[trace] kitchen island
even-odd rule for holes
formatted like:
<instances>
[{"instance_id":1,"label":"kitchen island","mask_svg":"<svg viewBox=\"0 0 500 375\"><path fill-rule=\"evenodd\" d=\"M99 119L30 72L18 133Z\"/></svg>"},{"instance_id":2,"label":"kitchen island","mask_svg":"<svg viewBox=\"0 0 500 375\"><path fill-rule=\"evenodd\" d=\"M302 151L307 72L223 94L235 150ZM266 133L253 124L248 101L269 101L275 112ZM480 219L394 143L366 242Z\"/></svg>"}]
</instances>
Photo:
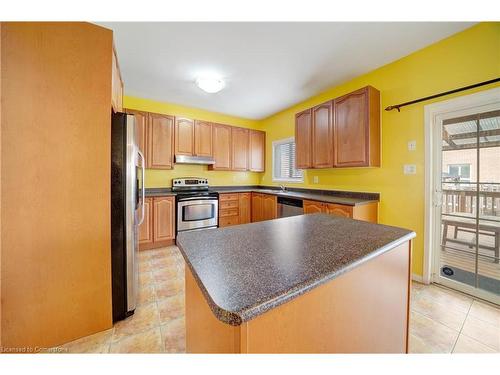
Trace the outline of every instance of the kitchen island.
<instances>
[{"instance_id":1,"label":"kitchen island","mask_svg":"<svg viewBox=\"0 0 500 375\"><path fill-rule=\"evenodd\" d=\"M325 353L379 352L402 353L407 352L411 246L415 233L408 230L323 214L311 214L211 230L182 233L178 236L177 243L186 262L186 351L192 353Z\"/></svg>"}]
</instances>

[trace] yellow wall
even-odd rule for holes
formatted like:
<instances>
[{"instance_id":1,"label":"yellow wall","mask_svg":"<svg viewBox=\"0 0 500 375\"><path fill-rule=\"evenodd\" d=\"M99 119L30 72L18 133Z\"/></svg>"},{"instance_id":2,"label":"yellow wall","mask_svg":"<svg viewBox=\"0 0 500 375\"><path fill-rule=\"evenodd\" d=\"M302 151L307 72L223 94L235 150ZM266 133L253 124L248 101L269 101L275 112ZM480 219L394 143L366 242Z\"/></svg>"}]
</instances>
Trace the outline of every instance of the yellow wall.
<instances>
[{"instance_id":1,"label":"yellow wall","mask_svg":"<svg viewBox=\"0 0 500 375\"><path fill-rule=\"evenodd\" d=\"M495 78L500 76L500 23L482 23L414 53L397 61L331 89L266 119L262 121L262 127L266 132L266 155L271 155L272 141L294 135L294 114L310 107L367 85L371 85L380 90L382 108L421 97ZM423 263L424 215L424 105L431 102L426 102L403 108L400 113L382 111L382 164L380 168L357 168L314 170L305 171L305 184L287 184L292 186L360 191L380 192L381 198L379 213L379 222L413 229L418 234L414 243L413 272L421 275ZM266 164L266 170L261 183L265 185L272 185L272 161L268 156ZM403 164L417 164L417 175L403 175ZM412 153L407 150L408 140L417 140L417 150ZM313 176L319 176L319 184L313 184ZM486 88L459 93L463 95L485 89ZM454 96L448 96L439 100L449 99Z\"/></svg>"},{"instance_id":2,"label":"yellow wall","mask_svg":"<svg viewBox=\"0 0 500 375\"><path fill-rule=\"evenodd\" d=\"M229 185L255 185L259 184L261 177L261 173L245 172L209 171L207 166L195 165L175 165L173 170L146 170L146 187L150 188L157 187L170 187L172 178L193 176L198 177L205 177L209 179L209 183L214 186ZM174 104L161 102L129 96L124 96L124 105L125 108L172 115L214 122L248 128L259 129L259 121L245 119Z\"/></svg>"}]
</instances>

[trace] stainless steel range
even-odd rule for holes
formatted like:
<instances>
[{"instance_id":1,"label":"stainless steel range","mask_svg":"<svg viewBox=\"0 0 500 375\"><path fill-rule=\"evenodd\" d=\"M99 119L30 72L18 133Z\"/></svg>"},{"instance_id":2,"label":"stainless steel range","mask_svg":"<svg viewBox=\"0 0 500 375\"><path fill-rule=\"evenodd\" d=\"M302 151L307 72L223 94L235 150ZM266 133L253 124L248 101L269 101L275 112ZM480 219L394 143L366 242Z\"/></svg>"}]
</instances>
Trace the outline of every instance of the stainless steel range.
<instances>
[{"instance_id":1,"label":"stainless steel range","mask_svg":"<svg viewBox=\"0 0 500 375\"><path fill-rule=\"evenodd\" d=\"M177 232L214 228L218 226L218 193L209 190L208 180L204 178L190 177L185 178L172 179L172 191L176 192L176 212Z\"/></svg>"}]
</instances>

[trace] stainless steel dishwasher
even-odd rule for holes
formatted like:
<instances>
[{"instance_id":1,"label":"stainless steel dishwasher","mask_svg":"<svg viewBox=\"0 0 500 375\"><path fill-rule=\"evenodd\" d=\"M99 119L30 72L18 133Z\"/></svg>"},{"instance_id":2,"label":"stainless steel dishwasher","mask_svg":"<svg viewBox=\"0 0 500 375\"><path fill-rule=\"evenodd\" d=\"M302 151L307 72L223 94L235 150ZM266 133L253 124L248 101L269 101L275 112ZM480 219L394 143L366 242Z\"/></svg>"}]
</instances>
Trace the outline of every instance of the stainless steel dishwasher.
<instances>
[{"instance_id":1,"label":"stainless steel dishwasher","mask_svg":"<svg viewBox=\"0 0 500 375\"><path fill-rule=\"evenodd\" d=\"M295 216L303 214L303 201L300 199L284 197L279 197L279 195L277 199L278 209L278 218L284 217Z\"/></svg>"}]
</instances>

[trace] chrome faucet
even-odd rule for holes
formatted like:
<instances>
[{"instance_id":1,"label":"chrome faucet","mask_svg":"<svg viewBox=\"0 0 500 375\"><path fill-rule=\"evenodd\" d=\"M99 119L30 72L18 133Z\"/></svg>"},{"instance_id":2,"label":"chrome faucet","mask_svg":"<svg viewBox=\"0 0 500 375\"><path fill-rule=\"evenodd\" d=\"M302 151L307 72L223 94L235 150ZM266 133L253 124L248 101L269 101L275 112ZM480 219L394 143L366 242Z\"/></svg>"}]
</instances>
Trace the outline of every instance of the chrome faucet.
<instances>
[{"instance_id":1,"label":"chrome faucet","mask_svg":"<svg viewBox=\"0 0 500 375\"><path fill-rule=\"evenodd\" d=\"M281 191L284 192L286 191L286 187L285 186L281 184L280 187Z\"/></svg>"}]
</instances>

